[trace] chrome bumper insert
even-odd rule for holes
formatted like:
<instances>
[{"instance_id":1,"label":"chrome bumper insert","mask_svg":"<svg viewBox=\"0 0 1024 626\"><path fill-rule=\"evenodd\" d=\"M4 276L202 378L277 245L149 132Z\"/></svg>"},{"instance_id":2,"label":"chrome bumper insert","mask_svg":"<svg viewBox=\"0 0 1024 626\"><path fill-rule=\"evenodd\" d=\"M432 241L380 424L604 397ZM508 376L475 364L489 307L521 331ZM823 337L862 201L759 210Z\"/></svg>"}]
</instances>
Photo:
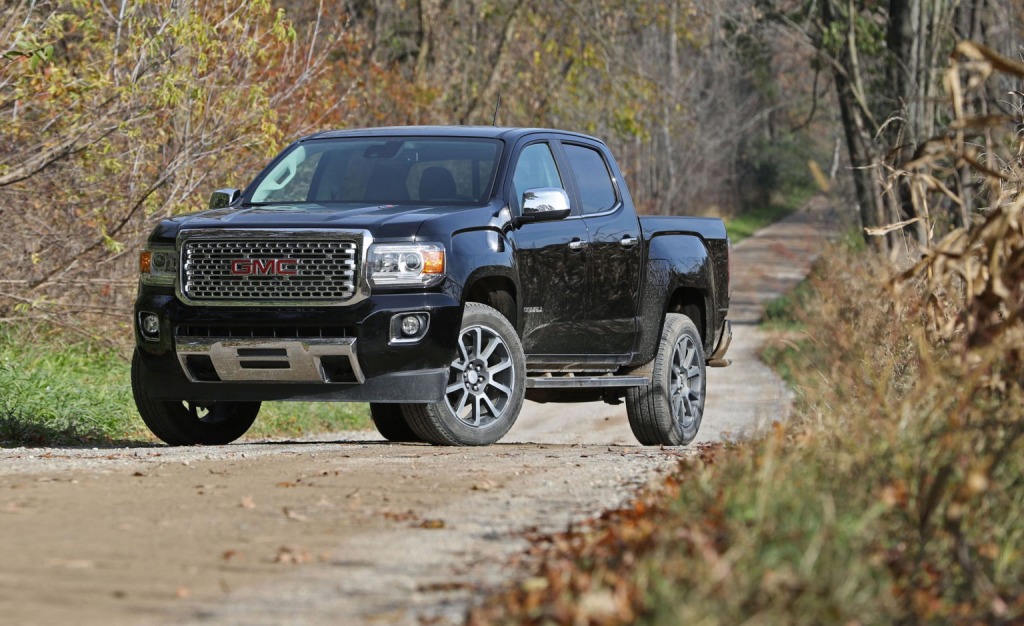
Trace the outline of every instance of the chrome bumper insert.
<instances>
[{"instance_id":1,"label":"chrome bumper insert","mask_svg":"<svg viewBox=\"0 0 1024 626\"><path fill-rule=\"evenodd\" d=\"M192 382L211 382L207 379L196 378L188 357L208 357L220 381L318 383L347 382L332 379L324 365L324 359L328 357L340 357L346 359L356 382L361 383L365 380L355 352L356 338L306 338L295 340L189 337L177 337L176 342L177 356L184 372Z\"/></svg>"}]
</instances>

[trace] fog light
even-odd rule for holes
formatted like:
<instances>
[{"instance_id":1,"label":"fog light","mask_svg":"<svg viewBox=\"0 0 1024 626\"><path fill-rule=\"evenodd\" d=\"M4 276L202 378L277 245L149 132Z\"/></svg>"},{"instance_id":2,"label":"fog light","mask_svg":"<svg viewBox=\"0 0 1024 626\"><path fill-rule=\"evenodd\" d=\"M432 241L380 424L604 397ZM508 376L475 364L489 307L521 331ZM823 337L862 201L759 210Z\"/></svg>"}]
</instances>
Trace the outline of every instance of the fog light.
<instances>
[{"instance_id":1,"label":"fog light","mask_svg":"<svg viewBox=\"0 0 1024 626\"><path fill-rule=\"evenodd\" d=\"M158 340L160 335L160 319L155 313L140 313L140 329L142 334L146 339L153 340Z\"/></svg>"},{"instance_id":2,"label":"fog light","mask_svg":"<svg viewBox=\"0 0 1024 626\"><path fill-rule=\"evenodd\" d=\"M421 328L421 321L417 316L411 315L405 317L402 321L402 334L407 337L413 337L417 335Z\"/></svg>"},{"instance_id":3,"label":"fog light","mask_svg":"<svg viewBox=\"0 0 1024 626\"><path fill-rule=\"evenodd\" d=\"M408 343L417 341L423 338L427 331L429 324L429 313L418 312L416 313L404 313L393 316L391 320L391 328L390 337L391 343Z\"/></svg>"}]
</instances>

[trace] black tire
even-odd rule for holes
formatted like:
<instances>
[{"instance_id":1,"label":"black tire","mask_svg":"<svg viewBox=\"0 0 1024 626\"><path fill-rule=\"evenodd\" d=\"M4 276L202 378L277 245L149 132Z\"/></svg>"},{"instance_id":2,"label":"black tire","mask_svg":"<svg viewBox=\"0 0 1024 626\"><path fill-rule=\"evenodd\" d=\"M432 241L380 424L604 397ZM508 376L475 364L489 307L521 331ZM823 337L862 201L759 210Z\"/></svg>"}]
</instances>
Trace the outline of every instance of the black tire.
<instances>
[{"instance_id":1,"label":"black tire","mask_svg":"<svg viewBox=\"0 0 1024 626\"><path fill-rule=\"evenodd\" d=\"M408 424L405 417L400 404L380 403L370 403L370 410L371 418L378 432L388 441L399 443L414 443L423 442L423 439L418 436Z\"/></svg>"},{"instance_id":2,"label":"black tire","mask_svg":"<svg viewBox=\"0 0 1024 626\"><path fill-rule=\"evenodd\" d=\"M458 342L458 353L451 366L445 397L438 403L402 405L408 424L423 441L438 445L487 445L497 442L512 427L521 409L525 392L525 359L519 338L508 320L495 309L479 303L467 303Z\"/></svg>"},{"instance_id":3,"label":"black tire","mask_svg":"<svg viewBox=\"0 0 1024 626\"><path fill-rule=\"evenodd\" d=\"M688 445L696 436L702 420L706 389L706 366L700 334L690 317L679 314L668 314L654 364L652 384L627 390L626 401L627 414L632 431L642 445Z\"/></svg>"},{"instance_id":4,"label":"black tire","mask_svg":"<svg viewBox=\"0 0 1024 626\"><path fill-rule=\"evenodd\" d=\"M238 439L251 427L260 409L261 402L213 402L200 404L186 401L175 401L157 400L150 397L142 380L142 365L140 355L136 349L132 362L131 380L135 403L142 418L153 434L169 445L223 445Z\"/></svg>"}]
</instances>

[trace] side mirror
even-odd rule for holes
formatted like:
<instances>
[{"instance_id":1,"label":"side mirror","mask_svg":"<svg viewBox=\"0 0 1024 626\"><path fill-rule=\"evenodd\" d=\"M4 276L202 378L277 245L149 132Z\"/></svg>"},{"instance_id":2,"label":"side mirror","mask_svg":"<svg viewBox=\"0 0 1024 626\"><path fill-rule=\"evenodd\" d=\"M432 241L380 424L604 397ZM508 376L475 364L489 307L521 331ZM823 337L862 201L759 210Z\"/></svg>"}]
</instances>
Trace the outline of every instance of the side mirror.
<instances>
[{"instance_id":1,"label":"side mirror","mask_svg":"<svg viewBox=\"0 0 1024 626\"><path fill-rule=\"evenodd\" d=\"M521 222L532 222L558 220L569 216L571 209L567 193L562 188L536 188L527 190L523 194L521 205L522 211Z\"/></svg>"},{"instance_id":2,"label":"side mirror","mask_svg":"<svg viewBox=\"0 0 1024 626\"><path fill-rule=\"evenodd\" d=\"M222 189L213 192L211 195L208 208L211 209L216 209L228 207L240 197L241 193L239 189Z\"/></svg>"}]
</instances>

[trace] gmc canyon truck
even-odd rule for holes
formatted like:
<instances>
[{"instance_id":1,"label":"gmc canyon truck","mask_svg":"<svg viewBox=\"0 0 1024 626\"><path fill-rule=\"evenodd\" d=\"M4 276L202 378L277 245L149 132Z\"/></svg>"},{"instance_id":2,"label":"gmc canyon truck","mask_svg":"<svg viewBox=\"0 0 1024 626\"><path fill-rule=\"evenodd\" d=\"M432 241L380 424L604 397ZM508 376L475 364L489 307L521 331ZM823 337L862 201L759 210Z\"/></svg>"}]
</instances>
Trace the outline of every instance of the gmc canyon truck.
<instances>
[{"instance_id":1,"label":"gmc canyon truck","mask_svg":"<svg viewBox=\"0 0 1024 626\"><path fill-rule=\"evenodd\" d=\"M590 136L554 130L484 127L397 127L319 133L296 141L271 162L245 190L214 191L209 210L160 221L140 256L140 285L134 312L136 348L132 364L132 389L141 417L156 436L171 445L225 444L243 435L256 419L262 401L367 401L377 429L387 440L451 445L486 445L497 441L513 426L525 398L541 402L623 401L636 439L647 445L683 445L694 439L703 418L707 366L727 366L730 244L721 220L683 217L638 217L619 168L605 144Z\"/></svg>"}]
</instances>

